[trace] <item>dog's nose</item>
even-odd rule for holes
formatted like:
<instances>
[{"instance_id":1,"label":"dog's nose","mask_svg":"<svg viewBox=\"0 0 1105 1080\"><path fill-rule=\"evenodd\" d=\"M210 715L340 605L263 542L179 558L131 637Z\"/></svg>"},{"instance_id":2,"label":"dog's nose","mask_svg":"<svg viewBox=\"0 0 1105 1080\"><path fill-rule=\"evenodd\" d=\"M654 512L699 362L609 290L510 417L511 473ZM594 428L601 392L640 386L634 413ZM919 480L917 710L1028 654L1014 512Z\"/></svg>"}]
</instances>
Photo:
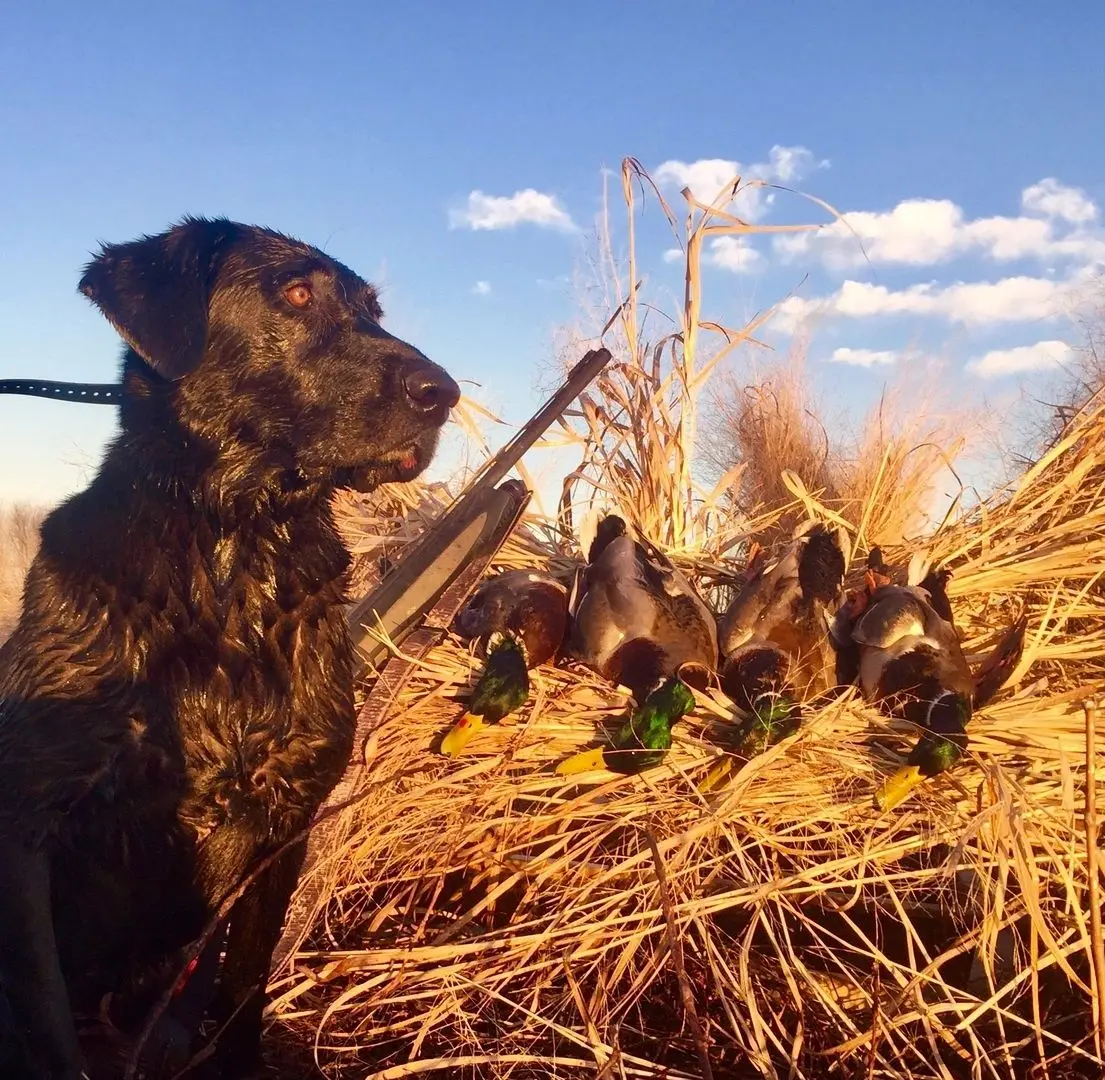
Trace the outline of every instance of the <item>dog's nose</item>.
<instances>
[{"instance_id":1,"label":"dog's nose","mask_svg":"<svg viewBox=\"0 0 1105 1080\"><path fill-rule=\"evenodd\" d=\"M459 387L449 374L436 365L426 360L412 360L407 362L402 378L402 383L410 401L416 409L428 414L437 411L444 412L453 407L459 402L461 394Z\"/></svg>"}]
</instances>

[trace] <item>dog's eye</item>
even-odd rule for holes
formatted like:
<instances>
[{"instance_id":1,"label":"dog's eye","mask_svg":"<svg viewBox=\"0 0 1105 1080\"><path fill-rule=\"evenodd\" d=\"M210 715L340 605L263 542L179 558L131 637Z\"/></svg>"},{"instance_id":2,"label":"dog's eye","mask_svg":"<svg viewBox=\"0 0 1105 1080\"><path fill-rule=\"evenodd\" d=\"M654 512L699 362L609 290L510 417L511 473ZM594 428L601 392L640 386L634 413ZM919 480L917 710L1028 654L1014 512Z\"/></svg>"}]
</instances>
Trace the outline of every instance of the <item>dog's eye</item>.
<instances>
[{"instance_id":1,"label":"dog's eye","mask_svg":"<svg viewBox=\"0 0 1105 1080\"><path fill-rule=\"evenodd\" d=\"M306 284L301 282L290 285L284 289L283 297L294 307L300 309L306 308L310 304L313 295L311 288Z\"/></svg>"}]
</instances>

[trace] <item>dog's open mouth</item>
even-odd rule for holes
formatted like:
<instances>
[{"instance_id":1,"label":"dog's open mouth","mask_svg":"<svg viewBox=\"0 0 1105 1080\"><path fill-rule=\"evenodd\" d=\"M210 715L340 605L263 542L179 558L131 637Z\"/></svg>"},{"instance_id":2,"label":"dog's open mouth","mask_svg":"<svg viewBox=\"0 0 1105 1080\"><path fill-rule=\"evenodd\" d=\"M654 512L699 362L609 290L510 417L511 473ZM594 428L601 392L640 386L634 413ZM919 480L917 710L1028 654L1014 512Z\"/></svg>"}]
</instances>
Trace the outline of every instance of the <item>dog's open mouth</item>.
<instances>
[{"instance_id":1,"label":"dog's open mouth","mask_svg":"<svg viewBox=\"0 0 1105 1080\"><path fill-rule=\"evenodd\" d=\"M384 466L392 465L402 473L416 474L420 470L422 463L422 451L416 446L412 444L384 454L380 460Z\"/></svg>"},{"instance_id":2,"label":"dog's open mouth","mask_svg":"<svg viewBox=\"0 0 1105 1080\"><path fill-rule=\"evenodd\" d=\"M411 480L421 472L427 462L427 456L422 448L413 443L388 452L380 457L374 464L379 471L381 482L399 482Z\"/></svg>"},{"instance_id":3,"label":"dog's open mouth","mask_svg":"<svg viewBox=\"0 0 1105 1080\"><path fill-rule=\"evenodd\" d=\"M381 484L411 481L423 471L432 455L432 449L412 442L389 451L362 465L343 470L338 477L338 485L362 491L371 491Z\"/></svg>"}]
</instances>

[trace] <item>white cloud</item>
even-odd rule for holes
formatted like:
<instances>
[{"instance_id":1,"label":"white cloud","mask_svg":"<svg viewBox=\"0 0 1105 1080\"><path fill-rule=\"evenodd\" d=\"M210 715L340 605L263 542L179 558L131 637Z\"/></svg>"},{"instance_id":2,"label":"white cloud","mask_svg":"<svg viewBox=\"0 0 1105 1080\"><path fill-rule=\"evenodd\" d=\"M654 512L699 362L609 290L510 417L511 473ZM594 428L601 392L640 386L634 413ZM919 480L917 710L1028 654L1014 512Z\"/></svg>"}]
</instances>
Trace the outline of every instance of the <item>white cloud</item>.
<instances>
[{"instance_id":1,"label":"white cloud","mask_svg":"<svg viewBox=\"0 0 1105 1080\"><path fill-rule=\"evenodd\" d=\"M512 196L492 196L476 189L469 194L465 209L452 209L449 214L450 228L469 228L473 230L495 230L512 228L524 223L565 231L576 231L577 227L555 196L530 188L517 192Z\"/></svg>"},{"instance_id":2,"label":"white cloud","mask_svg":"<svg viewBox=\"0 0 1105 1080\"><path fill-rule=\"evenodd\" d=\"M982 378L989 378L1048 369L1058 366L1070 358L1072 350L1066 343L1056 340L1045 340L1032 345L1020 346L1002 350L993 350L967 364L967 369Z\"/></svg>"},{"instance_id":3,"label":"white cloud","mask_svg":"<svg viewBox=\"0 0 1105 1080\"><path fill-rule=\"evenodd\" d=\"M704 203L711 203L726 185L732 184L742 171L738 162L722 159L701 159L691 163L674 160L665 161L653 171L653 178L659 186L666 186L680 189L690 188L695 198Z\"/></svg>"},{"instance_id":4,"label":"white cloud","mask_svg":"<svg viewBox=\"0 0 1105 1080\"><path fill-rule=\"evenodd\" d=\"M712 240L710 248L705 257L705 261L717 267L738 273L751 273L764 261L763 255L751 245L746 238L738 236L722 236Z\"/></svg>"},{"instance_id":5,"label":"white cloud","mask_svg":"<svg viewBox=\"0 0 1105 1080\"><path fill-rule=\"evenodd\" d=\"M885 286L852 280L846 280L836 292L826 297L807 300L792 296L780 305L771 325L784 331L792 330L811 315L859 319L877 316L909 315L942 318L966 326L1053 320L1067 313L1074 302L1078 278L1066 282L1018 275L993 282L957 283L945 286L929 283L916 284L900 290L891 290Z\"/></svg>"},{"instance_id":6,"label":"white cloud","mask_svg":"<svg viewBox=\"0 0 1105 1080\"><path fill-rule=\"evenodd\" d=\"M904 200L888 211L857 211L814 232L779 235L774 240L775 249L785 257L816 256L832 269L850 268L866 262L929 267L964 255L979 255L999 262L1027 258L1076 260L1084 263L1105 260L1105 234L1086 228L1097 216L1097 207L1079 190L1065 187L1054 180L1045 180L1022 191L1022 210L1042 216L996 216L969 220L960 206L947 199L917 198ZM1078 226L1064 235L1056 235L1056 222Z\"/></svg>"},{"instance_id":7,"label":"white cloud","mask_svg":"<svg viewBox=\"0 0 1105 1080\"><path fill-rule=\"evenodd\" d=\"M932 299L936 312L954 322L972 324L1054 320L1064 315L1064 305L1069 297L1068 285L1047 279L1020 276L1002 279L996 282L958 283L940 290Z\"/></svg>"},{"instance_id":8,"label":"white cloud","mask_svg":"<svg viewBox=\"0 0 1105 1080\"><path fill-rule=\"evenodd\" d=\"M1048 177L1022 191L1021 207L1025 213L1037 213L1049 218L1056 218L1077 225L1085 225L1097 219L1098 208L1081 189L1067 186L1056 179Z\"/></svg>"},{"instance_id":9,"label":"white cloud","mask_svg":"<svg viewBox=\"0 0 1105 1080\"><path fill-rule=\"evenodd\" d=\"M472 291L475 295L486 296L490 294L492 290L489 282L485 280L478 280L473 287Z\"/></svg>"},{"instance_id":10,"label":"white cloud","mask_svg":"<svg viewBox=\"0 0 1105 1080\"><path fill-rule=\"evenodd\" d=\"M831 362L839 363L870 368L877 365L889 365L895 363L898 357L897 352L886 350L855 349L848 347L840 347L835 349L830 359Z\"/></svg>"},{"instance_id":11,"label":"white cloud","mask_svg":"<svg viewBox=\"0 0 1105 1080\"><path fill-rule=\"evenodd\" d=\"M1046 257L1057 253L1055 246L1056 241L1049 223L1038 219L1022 217L1015 218L996 216L964 223L958 243L952 253L974 249L997 261L1006 261L1035 256Z\"/></svg>"},{"instance_id":12,"label":"white cloud","mask_svg":"<svg viewBox=\"0 0 1105 1080\"><path fill-rule=\"evenodd\" d=\"M663 162L651 172L658 186L681 190L687 187L699 202L710 205L739 177L746 183L751 180L761 180L773 183L791 183L805 175L814 167L827 167L828 161L815 162L812 152L801 146L788 147L776 145L769 152L768 161L744 165L734 160L715 158L686 162L674 159ZM749 220L758 219L771 202L771 193L759 186L740 190L735 201L734 212ZM720 205L724 208L730 200L723 200Z\"/></svg>"},{"instance_id":13,"label":"white cloud","mask_svg":"<svg viewBox=\"0 0 1105 1080\"><path fill-rule=\"evenodd\" d=\"M701 260L706 264L737 273L748 273L760 267L764 260L762 253L752 246L747 238L739 236L722 236L713 239ZM685 252L677 247L663 251L662 260L667 263L682 263L685 258Z\"/></svg>"},{"instance_id":14,"label":"white cloud","mask_svg":"<svg viewBox=\"0 0 1105 1080\"><path fill-rule=\"evenodd\" d=\"M769 153L769 161L767 165L754 165L750 167L750 175L768 179L776 179L783 183L800 179L814 167L814 161L812 153L804 147L798 146L788 147L775 145ZM825 168L830 164L826 159L816 164L816 168Z\"/></svg>"},{"instance_id":15,"label":"white cloud","mask_svg":"<svg viewBox=\"0 0 1105 1080\"><path fill-rule=\"evenodd\" d=\"M826 312L829 299L811 300L791 295L776 305L769 324L772 329L790 334L810 318Z\"/></svg>"}]
</instances>

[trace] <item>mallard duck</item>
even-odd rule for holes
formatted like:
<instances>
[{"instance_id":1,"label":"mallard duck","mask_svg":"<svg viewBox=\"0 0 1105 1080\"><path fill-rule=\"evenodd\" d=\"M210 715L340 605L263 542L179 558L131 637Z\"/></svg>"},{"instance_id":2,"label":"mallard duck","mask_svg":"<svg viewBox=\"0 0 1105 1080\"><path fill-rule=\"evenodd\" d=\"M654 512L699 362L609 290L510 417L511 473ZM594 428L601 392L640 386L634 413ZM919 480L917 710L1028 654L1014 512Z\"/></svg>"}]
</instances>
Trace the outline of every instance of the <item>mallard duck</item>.
<instances>
[{"instance_id":1,"label":"mallard duck","mask_svg":"<svg viewBox=\"0 0 1105 1080\"><path fill-rule=\"evenodd\" d=\"M671 744L671 726L693 708L693 697L686 684L704 686L717 660L717 631L714 617L684 575L657 550L629 536L623 518L608 514L599 524L588 554L588 564L576 584L568 652L610 681L628 688L638 706L616 737L639 741L640 747L625 746L619 771L634 771L657 763ZM557 768L561 775L601 768L608 759L601 748L570 757ZM658 751L640 756L631 751L635 749Z\"/></svg>"},{"instance_id":2,"label":"mallard duck","mask_svg":"<svg viewBox=\"0 0 1105 1080\"><path fill-rule=\"evenodd\" d=\"M461 636L478 642L487 659L465 714L442 739L441 753L455 757L484 726L497 723L525 703L529 692L529 671L555 657L563 642L567 626L568 588L546 573L535 570L511 570L483 582L455 620L455 628Z\"/></svg>"},{"instance_id":3,"label":"mallard duck","mask_svg":"<svg viewBox=\"0 0 1105 1080\"><path fill-rule=\"evenodd\" d=\"M839 608L850 543L846 533L809 520L798 527L785 554L770 564L761 548L753 551L741 586L722 619L719 632L722 690L751 718L740 728L735 747L742 756L751 756L796 730L801 721L800 697L827 691L836 685L836 652L827 631L830 615Z\"/></svg>"},{"instance_id":4,"label":"mallard duck","mask_svg":"<svg viewBox=\"0 0 1105 1080\"><path fill-rule=\"evenodd\" d=\"M948 570L930 570L917 586L893 584L877 548L870 552L866 587L848 599L833 624L833 635L844 653L852 652L862 695L894 715L917 725L923 733L904 764L883 784L874 797L878 809L894 808L925 780L946 770L961 758L969 742L966 729L975 709L986 704L1011 675L1022 655L1027 619L1023 615L1009 628L977 673L973 675L961 648L946 587Z\"/></svg>"}]
</instances>

